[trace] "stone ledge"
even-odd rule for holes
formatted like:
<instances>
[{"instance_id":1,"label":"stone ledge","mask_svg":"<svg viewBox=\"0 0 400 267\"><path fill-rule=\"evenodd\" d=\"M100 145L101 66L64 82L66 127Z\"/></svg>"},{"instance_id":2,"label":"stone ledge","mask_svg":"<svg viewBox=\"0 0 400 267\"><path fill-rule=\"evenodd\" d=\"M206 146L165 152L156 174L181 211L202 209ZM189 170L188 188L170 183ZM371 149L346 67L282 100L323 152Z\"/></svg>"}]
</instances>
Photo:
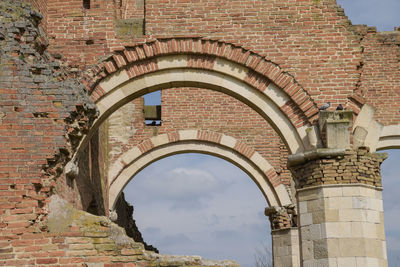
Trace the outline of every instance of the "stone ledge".
<instances>
[{"instance_id":1,"label":"stone ledge","mask_svg":"<svg viewBox=\"0 0 400 267\"><path fill-rule=\"evenodd\" d=\"M352 183L348 184L331 184L317 185L304 188L301 188L297 189L297 192L303 192L307 191L312 190L323 188L327 188L342 187L351 187L358 186L367 188L372 189L378 190L379 191L383 191L383 187L379 187L366 184L355 183Z\"/></svg>"},{"instance_id":2,"label":"stone ledge","mask_svg":"<svg viewBox=\"0 0 400 267\"><path fill-rule=\"evenodd\" d=\"M314 160L322 158L330 158L334 157L343 156L345 155L346 149L342 149L324 148L319 148L314 150L313 150L291 155L288 156L288 166L290 167L299 165L307 161Z\"/></svg>"}]
</instances>

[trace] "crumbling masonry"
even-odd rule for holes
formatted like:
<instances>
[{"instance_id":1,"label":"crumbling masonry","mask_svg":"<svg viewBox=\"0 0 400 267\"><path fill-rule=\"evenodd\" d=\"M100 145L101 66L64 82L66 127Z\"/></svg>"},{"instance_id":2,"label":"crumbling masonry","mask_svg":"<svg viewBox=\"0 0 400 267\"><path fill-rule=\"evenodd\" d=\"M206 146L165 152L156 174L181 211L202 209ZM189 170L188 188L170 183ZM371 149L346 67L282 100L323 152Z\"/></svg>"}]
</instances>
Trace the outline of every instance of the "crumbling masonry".
<instances>
[{"instance_id":1,"label":"crumbling masonry","mask_svg":"<svg viewBox=\"0 0 400 267\"><path fill-rule=\"evenodd\" d=\"M227 159L247 172L259 188L269 206L265 211L271 222L274 266L387 266L386 245L383 223L382 187L380 165L386 156L375 152L383 149L400 147L400 31L378 32L372 27L351 24L335 0L236 1L126 0L119 1L97 0L33 0L19 1L4 0L0 5L0 265L89 266L237 266L233 261L209 261L196 257L159 255L156 249L144 242L132 217L133 208L128 205L121 193L125 185L144 167L161 158L179 153L200 152ZM161 107L145 107L141 95L162 89ZM317 109L328 100L333 106L324 112ZM146 119L158 120L152 126L145 123ZM338 104L344 105L344 111L334 111Z\"/></svg>"}]
</instances>

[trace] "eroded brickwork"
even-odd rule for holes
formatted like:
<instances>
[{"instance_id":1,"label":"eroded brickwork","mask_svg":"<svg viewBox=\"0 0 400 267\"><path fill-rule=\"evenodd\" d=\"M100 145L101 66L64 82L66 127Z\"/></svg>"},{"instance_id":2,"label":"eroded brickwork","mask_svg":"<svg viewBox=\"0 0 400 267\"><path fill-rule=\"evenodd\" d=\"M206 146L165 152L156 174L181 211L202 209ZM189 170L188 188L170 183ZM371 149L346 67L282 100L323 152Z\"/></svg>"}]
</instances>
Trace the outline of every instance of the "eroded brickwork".
<instances>
[{"instance_id":1,"label":"eroded brickwork","mask_svg":"<svg viewBox=\"0 0 400 267\"><path fill-rule=\"evenodd\" d=\"M368 148L364 147L361 147L356 150L348 150L342 155L334 157L322 158L310 161L297 166L291 166L290 168L296 180L296 186L299 188L303 188L320 185L339 184L355 184L359 183L378 187L382 186L380 170L380 166L387 155L385 154L369 153Z\"/></svg>"},{"instance_id":2,"label":"eroded brickwork","mask_svg":"<svg viewBox=\"0 0 400 267\"><path fill-rule=\"evenodd\" d=\"M400 79L399 81L400 69L399 63L400 55L400 31L386 32L381 33L372 28L360 27L358 29L363 38L361 44L364 50L362 64L362 74L359 86L359 92L364 98L366 102L377 109L375 116L377 121L385 125L394 125L400 123L400 110L399 106L400 100Z\"/></svg>"},{"instance_id":3,"label":"eroded brickwork","mask_svg":"<svg viewBox=\"0 0 400 267\"><path fill-rule=\"evenodd\" d=\"M240 1L161 1L157 0L119 1L92 0L89 7L79 0L28 0L42 15L18 1L0 1L0 8L0 211L0 265L10 266L51 264L72 265L101 263L105 266L120 266L129 262L142 263L146 256L141 246L130 241L128 247L121 246L112 236L115 229L110 220L73 209L78 208L102 215L108 213L106 175L109 155L116 159L120 154L150 137L164 133L173 138L177 130L196 128L201 138L220 138L224 132L239 140L237 150L248 148L247 154L257 151L272 164L282 183L290 185L290 175L285 167L287 152L285 146L265 120L249 107L229 96L199 88L174 88L163 92L162 127L144 126L142 98L133 99L133 120L125 127L133 130L124 140L111 138L112 148L105 144L109 137L104 129L95 134L81 157L75 163L72 158L83 136L87 134L97 115L95 90L89 98L86 87L77 82L80 71L95 63L96 78L102 79L127 63L118 52L104 66L96 63L117 50L137 65L129 67L129 78L135 78L158 64L151 54L145 61L137 62L147 51L131 52L133 45L156 38L170 38L166 54L179 54L174 37L191 37L210 48L207 38L235 44L231 49L244 54L235 61L236 51L225 58L245 66L249 54L257 55L260 60L250 61L254 70L261 60L268 71L279 69L270 60L280 65L279 78L274 81L292 99L281 107L296 127L303 126L316 117L316 106L331 100L333 108L340 103L357 114L362 103L369 103L377 108L376 119L385 125L398 124L400 117L398 105L399 81L399 32L377 33L370 28L352 26L334 0ZM347 151L342 158L320 159L295 168L300 187L349 183L364 184L368 189L344 187L321 189L327 198L337 198L328 194L350 194L355 201L349 211L341 212L347 205L338 206L321 220L318 201L305 193L303 208L306 230L322 223L343 223L358 224L361 219L352 217L355 211L366 207L357 204L358 196L379 204L369 207L371 216L362 222L369 227L373 242L366 243L364 234L354 231L354 238L339 256L348 257L347 251L360 244L384 264L383 212L380 197L374 190L381 185L379 167L382 159L362 149L357 151ZM50 197L56 193L73 206L61 210L61 218L70 222L52 224L49 218ZM199 259L168 259L152 254L154 258L146 258L151 265L162 265L202 265ZM320 236L309 236L316 251L309 260L327 258L329 240L319 241ZM191 57L188 68L213 69L215 56ZM278 228L294 226L288 210L279 210L271 222ZM269 81L250 72L243 81L262 91ZM64 175L66 163L81 169L79 175ZM336 238L338 224L332 224L331 237ZM295 93L284 86L293 81ZM138 146L146 152L151 141ZM127 238L121 229L117 231L123 239ZM66 227L59 232L56 227Z\"/></svg>"}]
</instances>

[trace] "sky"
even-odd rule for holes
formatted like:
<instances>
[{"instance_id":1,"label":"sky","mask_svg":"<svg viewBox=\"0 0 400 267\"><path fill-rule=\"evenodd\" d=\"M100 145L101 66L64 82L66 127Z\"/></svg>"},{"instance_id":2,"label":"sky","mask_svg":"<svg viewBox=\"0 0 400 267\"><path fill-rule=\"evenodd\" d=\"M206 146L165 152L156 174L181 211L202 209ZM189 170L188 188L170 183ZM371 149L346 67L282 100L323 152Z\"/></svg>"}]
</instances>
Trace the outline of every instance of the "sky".
<instances>
[{"instance_id":1,"label":"sky","mask_svg":"<svg viewBox=\"0 0 400 267\"><path fill-rule=\"evenodd\" d=\"M147 167L134 177L124 190L127 201L134 204L134 218L147 243L152 244L165 254L188 255L199 255L207 259L234 259L245 267L254 266L254 257L258 250L271 246L269 220L263 213L267 203L255 184L244 172L225 160L210 156L197 154L180 154L160 160ZM389 266L400 266L400 210L397 205L397 196L400 189L400 150L388 150L389 157L382 165L382 171L384 191L385 228L387 240ZM353 24L364 24L377 27L379 31L391 31L396 26L400 26L400 0L337 0L345 10L346 15L352 20ZM146 104L159 104L159 93L156 93L146 97Z\"/></svg>"}]
</instances>

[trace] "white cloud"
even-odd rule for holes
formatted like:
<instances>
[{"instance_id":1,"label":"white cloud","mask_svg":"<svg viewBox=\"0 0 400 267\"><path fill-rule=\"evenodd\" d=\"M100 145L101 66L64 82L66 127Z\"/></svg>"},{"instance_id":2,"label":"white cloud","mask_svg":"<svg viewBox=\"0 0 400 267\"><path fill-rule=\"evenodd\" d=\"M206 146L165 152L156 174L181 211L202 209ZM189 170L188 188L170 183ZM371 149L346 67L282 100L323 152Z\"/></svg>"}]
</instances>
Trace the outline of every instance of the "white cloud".
<instances>
[{"instance_id":1,"label":"white cloud","mask_svg":"<svg viewBox=\"0 0 400 267\"><path fill-rule=\"evenodd\" d=\"M141 172L125 190L126 196L135 206L134 216L146 242L155 246L163 253L197 255L211 259L236 259L244 266L252 266L253 258L256 248L262 241L269 242L269 222L267 217L260 215L268 204L255 184L244 172L226 161L212 157L201 155L184 154L164 159L151 165Z\"/></svg>"}]
</instances>

